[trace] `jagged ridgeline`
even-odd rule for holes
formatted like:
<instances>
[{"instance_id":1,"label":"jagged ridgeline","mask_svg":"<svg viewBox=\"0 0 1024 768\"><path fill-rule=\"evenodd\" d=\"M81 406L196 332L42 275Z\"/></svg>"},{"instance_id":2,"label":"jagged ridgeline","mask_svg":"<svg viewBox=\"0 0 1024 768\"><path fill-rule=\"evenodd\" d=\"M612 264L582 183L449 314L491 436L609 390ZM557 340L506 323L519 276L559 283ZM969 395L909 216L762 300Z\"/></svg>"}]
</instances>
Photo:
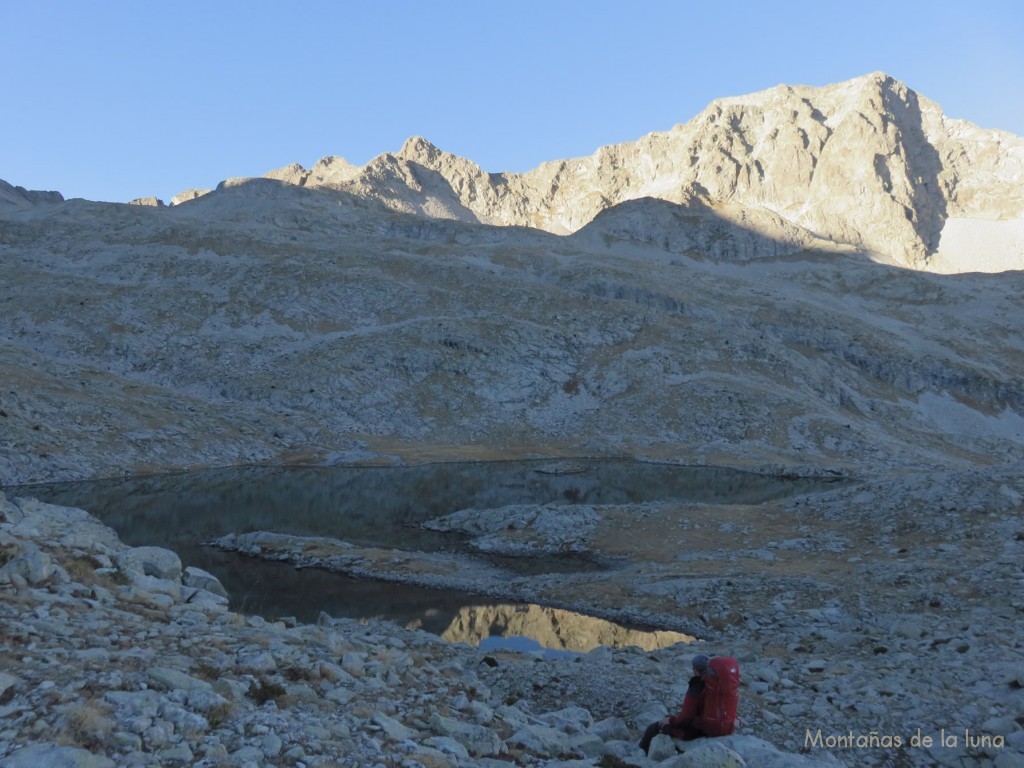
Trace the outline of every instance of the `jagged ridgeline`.
<instances>
[{"instance_id":1,"label":"jagged ridgeline","mask_svg":"<svg viewBox=\"0 0 1024 768\"><path fill-rule=\"evenodd\" d=\"M753 258L818 249L853 247L906 266L940 272L989 271L1018 268L1024 264L1024 139L946 117L938 105L884 73L876 73L827 87L781 86L750 95L716 100L690 121L628 143L602 147L590 157L548 162L527 173L491 173L418 137L410 138L397 154L385 153L359 167L338 156L325 156L311 170L295 164L265 174L269 178L312 189L342 191L400 212L493 225L531 227L562 235L586 228L604 237L645 240L674 251L723 258ZM0 209L53 201L53 193L37 193L1 184ZM211 190L192 188L171 198L175 205L195 200ZM139 197L136 204L163 206L157 197ZM220 186L240 184L246 179L229 179Z\"/></svg>"},{"instance_id":2,"label":"jagged ridgeline","mask_svg":"<svg viewBox=\"0 0 1024 768\"><path fill-rule=\"evenodd\" d=\"M498 225L535 227L561 235L589 226L604 234L665 244L672 250L748 258L839 245L869 250L908 266L960 271L980 270L998 254L963 254L963 221L979 220L973 229L998 242L1001 267L1024 267L1020 222L993 229L992 221L1013 222L1024 214L1024 140L945 117L939 106L885 74L878 73L825 88L782 86L748 96L717 100L689 122L633 142L604 147L589 157L551 162L525 174L488 173L470 161L442 151L421 138L410 139L398 154L384 154L359 168L338 157L325 157L310 170L292 164L267 176L310 188L343 190L405 212ZM721 229L750 229L738 248L722 245ZM948 258L933 260L949 220L956 222L947 236ZM675 203L679 209L635 201L649 198ZM1006 253L1015 235L1017 252Z\"/></svg>"}]
</instances>

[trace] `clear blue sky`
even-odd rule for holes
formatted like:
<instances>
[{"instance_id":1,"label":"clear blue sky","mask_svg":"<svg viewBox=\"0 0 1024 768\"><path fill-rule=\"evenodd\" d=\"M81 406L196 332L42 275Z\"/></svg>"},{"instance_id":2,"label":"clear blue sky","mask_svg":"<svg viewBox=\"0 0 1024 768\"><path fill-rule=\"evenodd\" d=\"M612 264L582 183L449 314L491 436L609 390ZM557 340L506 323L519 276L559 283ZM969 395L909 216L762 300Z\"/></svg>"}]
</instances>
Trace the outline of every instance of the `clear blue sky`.
<instances>
[{"instance_id":1,"label":"clear blue sky","mask_svg":"<svg viewBox=\"0 0 1024 768\"><path fill-rule=\"evenodd\" d=\"M338 0L334 2L238 0L0 0L0 179L32 189L56 189L68 197L121 201L148 195L167 199L190 187L210 187L229 176L259 175L294 161L309 167L324 155L340 155L360 165L380 153L398 150L407 136L422 135L443 149L468 158L490 171L526 171L548 160L589 155L602 145L629 141L692 119L714 98L751 93L783 83L820 86L883 70L939 104L949 116L1024 135L1024 5L1016 0L809 2L559 1Z\"/></svg>"}]
</instances>

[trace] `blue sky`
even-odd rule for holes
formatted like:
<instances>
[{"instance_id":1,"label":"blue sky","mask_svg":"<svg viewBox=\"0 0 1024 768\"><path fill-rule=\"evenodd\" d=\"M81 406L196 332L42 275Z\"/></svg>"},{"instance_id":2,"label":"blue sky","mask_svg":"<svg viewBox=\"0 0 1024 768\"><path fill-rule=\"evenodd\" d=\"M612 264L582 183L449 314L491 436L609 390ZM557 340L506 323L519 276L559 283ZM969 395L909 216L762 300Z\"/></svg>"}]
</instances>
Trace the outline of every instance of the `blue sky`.
<instances>
[{"instance_id":1,"label":"blue sky","mask_svg":"<svg viewBox=\"0 0 1024 768\"><path fill-rule=\"evenodd\" d=\"M692 119L714 98L751 93L783 83L820 86L883 70L939 104L947 115L1024 135L1024 4L1013 1L938 2L708 2L518 0L513 2L398 1L268 2L261 0L0 0L0 179L32 189L55 189L70 197L120 201L148 195L168 199L189 187L210 187L226 177L258 175L295 161L309 167L324 155L340 155L359 165L416 134L493 172L530 170L544 161L589 155L602 145L629 141Z\"/></svg>"}]
</instances>

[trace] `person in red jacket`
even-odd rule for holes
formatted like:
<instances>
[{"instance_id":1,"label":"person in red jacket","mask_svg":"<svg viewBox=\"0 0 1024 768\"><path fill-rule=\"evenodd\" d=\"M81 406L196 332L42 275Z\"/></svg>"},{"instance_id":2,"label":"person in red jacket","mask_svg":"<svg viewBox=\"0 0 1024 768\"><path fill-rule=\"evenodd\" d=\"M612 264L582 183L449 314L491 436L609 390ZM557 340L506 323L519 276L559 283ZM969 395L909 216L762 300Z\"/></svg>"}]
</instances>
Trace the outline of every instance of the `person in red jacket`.
<instances>
[{"instance_id":1,"label":"person in red jacket","mask_svg":"<svg viewBox=\"0 0 1024 768\"><path fill-rule=\"evenodd\" d=\"M674 716L667 717L653 723L647 728L639 744L646 754L654 736L661 733L683 740L690 740L706 736L723 736L733 733L738 701L738 664L733 657L720 657L710 658L704 654L697 654L692 661L693 674L679 712Z\"/></svg>"}]
</instances>

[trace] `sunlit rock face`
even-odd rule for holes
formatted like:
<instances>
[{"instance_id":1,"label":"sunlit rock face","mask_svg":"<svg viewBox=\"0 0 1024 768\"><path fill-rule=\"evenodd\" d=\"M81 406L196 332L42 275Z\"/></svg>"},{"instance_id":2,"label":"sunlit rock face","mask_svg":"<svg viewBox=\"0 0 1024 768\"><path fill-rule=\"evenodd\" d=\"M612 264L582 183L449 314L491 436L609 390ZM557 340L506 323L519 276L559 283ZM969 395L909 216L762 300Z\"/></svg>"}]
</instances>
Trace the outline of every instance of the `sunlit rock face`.
<instances>
[{"instance_id":1,"label":"sunlit rock face","mask_svg":"<svg viewBox=\"0 0 1024 768\"><path fill-rule=\"evenodd\" d=\"M635 630L604 620L564 610L536 605L521 605L499 604L483 606L468 606L460 611L442 636L444 640L479 645L483 640L494 636L531 638L545 648L586 652L603 645L613 648L636 646L648 651L680 643L691 643L696 638L679 632Z\"/></svg>"},{"instance_id":2,"label":"sunlit rock face","mask_svg":"<svg viewBox=\"0 0 1024 768\"><path fill-rule=\"evenodd\" d=\"M986 259L948 253L932 264L947 220L1014 219L1024 211L1024 139L945 117L940 107L886 74L878 72L821 88L782 85L759 93L716 100L690 121L628 143L603 147L588 157L547 162L527 173L487 173L472 161L447 153L420 137L410 138L397 154L385 153L359 168L338 157L325 157L310 171L293 164L267 175L306 187L344 190L403 212L431 217L538 228L558 234L576 233L603 212L630 201L652 198L678 205L690 228L689 239L674 244L685 252L703 240L722 240L715 230L745 228L759 235L717 255L732 258L756 258L828 243L868 250L899 264L925 269L970 271L984 268ZM606 221L609 234L638 235L653 242L676 230L665 223L662 208L656 206L624 230L620 218ZM1024 247L1017 243L1016 265L1024 265Z\"/></svg>"}]
</instances>

